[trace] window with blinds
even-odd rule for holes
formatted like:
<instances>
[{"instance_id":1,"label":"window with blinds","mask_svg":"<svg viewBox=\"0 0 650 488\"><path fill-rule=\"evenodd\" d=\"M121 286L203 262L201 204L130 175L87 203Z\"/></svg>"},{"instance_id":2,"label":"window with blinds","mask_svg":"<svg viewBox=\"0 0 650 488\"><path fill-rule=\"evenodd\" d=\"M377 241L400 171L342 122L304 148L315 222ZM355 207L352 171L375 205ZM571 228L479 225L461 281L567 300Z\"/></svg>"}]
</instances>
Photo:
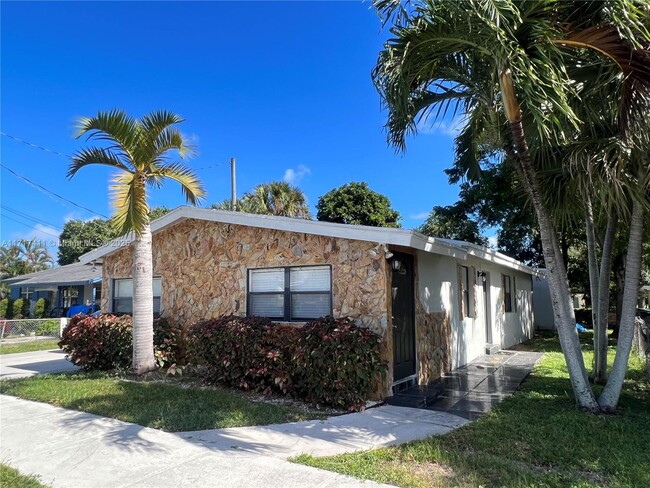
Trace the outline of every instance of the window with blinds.
<instances>
[{"instance_id":1,"label":"window with blinds","mask_svg":"<svg viewBox=\"0 0 650 488\"><path fill-rule=\"evenodd\" d=\"M332 302L331 291L331 266L305 266L301 267L292 267L257 269L248 270L248 314L252 316L262 316L277 320L296 321L307 320L331 315Z\"/></svg>"},{"instance_id":2,"label":"window with blinds","mask_svg":"<svg viewBox=\"0 0 650 488\"><path fill-rule=\"evenodd\" d=\"M112 307L112 313L117 314L131 314L133 311L133 279L116 279L114 281ZM153 278L153 303L154 313L156 314L160 313L161 303L161 278Z\"/></svg>"}]
</instances>

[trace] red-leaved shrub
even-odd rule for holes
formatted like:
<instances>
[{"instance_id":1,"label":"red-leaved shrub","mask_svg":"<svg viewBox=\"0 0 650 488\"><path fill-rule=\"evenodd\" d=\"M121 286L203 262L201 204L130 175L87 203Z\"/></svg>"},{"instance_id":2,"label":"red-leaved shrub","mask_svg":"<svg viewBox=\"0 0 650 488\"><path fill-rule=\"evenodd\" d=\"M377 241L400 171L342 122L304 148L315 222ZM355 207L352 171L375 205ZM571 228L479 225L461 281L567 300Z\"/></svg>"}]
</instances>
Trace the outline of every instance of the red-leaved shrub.
<instances>
[{"instance_id":1,"label":"red-leaved shrub","mask_svg":"<svg viewBox=\"0 0 650 488\"><path fill-rule=\"evenodd\" d=\"M366 399L372 392L373 386L379 377L386 374L386 364L381 358L381 338L366 327L359 327L348 317L336 319L332 317L325 317L310 322L301 328L295 356L296 373L294 379L297 385L297 392L299 396L314 404L332 406L345 409L356 410L364 408Z\"/></svg>"},{"instance_id":2,"label":"red-leaved shrub","mask_svg":"<svg viewBox=\"0 0 650 488\"><path fill-rule=\"evenodd\" d=\"M206 380L228 386L261 392L287 394L293 389L292 378L292 359L298 330L294 327L273 324L269 319L257 317L241 317L232 315L199 323L193 326L191 344L192 356Z\"/></svg>"}]
</instances>

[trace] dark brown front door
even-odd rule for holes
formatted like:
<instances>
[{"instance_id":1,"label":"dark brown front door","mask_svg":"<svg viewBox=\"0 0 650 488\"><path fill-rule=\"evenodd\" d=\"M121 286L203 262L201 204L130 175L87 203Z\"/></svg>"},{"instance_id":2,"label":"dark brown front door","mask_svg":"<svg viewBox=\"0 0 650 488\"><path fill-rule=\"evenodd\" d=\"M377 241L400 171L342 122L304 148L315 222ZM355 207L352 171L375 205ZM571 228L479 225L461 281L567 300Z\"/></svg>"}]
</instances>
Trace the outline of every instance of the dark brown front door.
<instances>
[{"instance_id":1,"label":"dark brown front door","mask_svg":"<svg viewBox=\"0 0 650 488\"><path fill-rule=\"evenodd\" d=\"M395 253L391 262L392 270L392 301L394 369L394 382L415 374L415 335L414 304L413 257L407 254Z\"/></svg>"}]
</instances>

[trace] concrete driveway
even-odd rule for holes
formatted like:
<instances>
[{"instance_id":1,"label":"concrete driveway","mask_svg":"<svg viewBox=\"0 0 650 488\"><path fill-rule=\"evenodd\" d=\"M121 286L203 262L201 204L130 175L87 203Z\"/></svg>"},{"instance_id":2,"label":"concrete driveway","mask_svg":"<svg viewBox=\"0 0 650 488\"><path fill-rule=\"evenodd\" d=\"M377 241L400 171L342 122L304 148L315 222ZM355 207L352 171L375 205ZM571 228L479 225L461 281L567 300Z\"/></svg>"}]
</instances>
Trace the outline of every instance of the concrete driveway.
<instances>
[{"instance_id":1,"label":"concrete driveway","mask_svg":"<svg viewBox=\"0 0 650 488\"><path fill-rule=\"evenodd\" d=\"M55 349L22 353L6 354L0 355L0 379L9 379L33 376L39 374L76 371L78 368L65 359L65 352L61 350Z\"/></svg>"}]
</instances>

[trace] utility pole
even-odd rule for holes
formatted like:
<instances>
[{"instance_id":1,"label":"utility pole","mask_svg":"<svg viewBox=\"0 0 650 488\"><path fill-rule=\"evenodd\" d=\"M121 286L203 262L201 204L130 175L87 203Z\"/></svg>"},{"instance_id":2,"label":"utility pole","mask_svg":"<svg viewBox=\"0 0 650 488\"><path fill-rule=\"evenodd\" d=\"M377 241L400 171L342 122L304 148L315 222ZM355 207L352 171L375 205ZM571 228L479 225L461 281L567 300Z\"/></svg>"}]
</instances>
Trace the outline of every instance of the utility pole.
<instances>
[{"instance_id":1,"label":"utility pole","mask_svg":"<svg viewBox=\"0 0 650 488\"><path fill-rule=\"evenodd\" d=\"M235 211L237 210L236 205L237 205L236 196L236 160L234 157L230 159L231 169L231 191L232 193L231 198L231 202L232 210Z\"/></svg>"}]
</instances>

